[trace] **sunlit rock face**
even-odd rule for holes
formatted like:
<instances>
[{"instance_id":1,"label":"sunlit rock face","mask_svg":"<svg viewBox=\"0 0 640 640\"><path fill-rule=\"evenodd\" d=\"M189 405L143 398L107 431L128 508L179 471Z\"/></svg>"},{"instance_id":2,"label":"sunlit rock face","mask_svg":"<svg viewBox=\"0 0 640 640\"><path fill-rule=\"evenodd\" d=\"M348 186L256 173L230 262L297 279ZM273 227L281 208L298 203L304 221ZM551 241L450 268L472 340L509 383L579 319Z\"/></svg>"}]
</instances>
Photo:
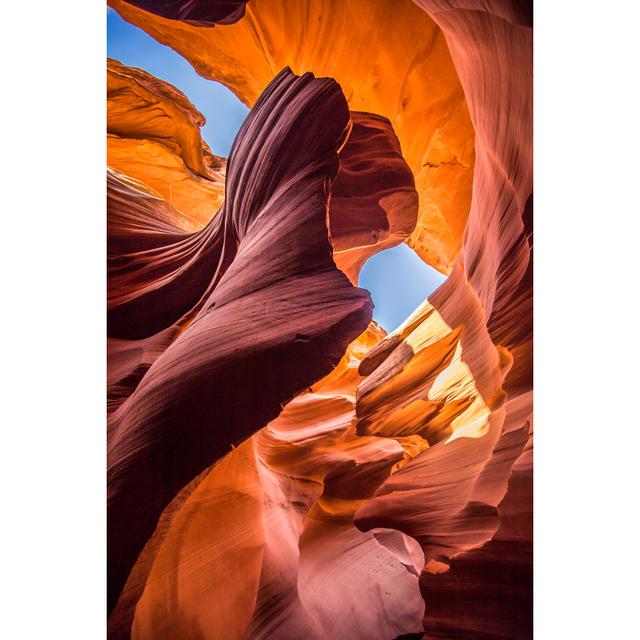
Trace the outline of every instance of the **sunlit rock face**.
<instances>
[{"instance_id":1,"label":"sunlit rock face","mask_svg":"<svg viewBox=\"0 0 640 640\"><path fill-rule=\"evenodd\" d=\"M497 505L498 524L491 540L478 549L455 557L448 572L439 577L426 570L420 583L427 605L425 627L428 637L459 638L530 638L532 633L532 355L533 249L532 100L532 20L530 4L521 2L464 0L458 3L441 0L419 0L443 30L464 89L476 133L476 160L472 203L462 252L457 260L464 268L468 285L481 303L491 341L508 349L514 362L503 384L507 397L501 439L511 447L519 429L529 435L522 452L513 462L506 495ZM503 454L494 453L486 467L495 468Z\"/></svg>"},{"instance_id":2,"label":"sunlit rock face","mask_svg":"<svg viewBox=\"0 0 640 640\"><path fill-rule=\"evenodd\" d=\"M526 4L503 0L327 1L250 0L243 15L237 2L129 3L112 0L121 15L186 56L201 74L226 83L252 108L219 175L225 194L203 192L201 203L183 207L166 195L174 177L134 154L111 164L108 172L109 480L109 635L113 638L382 638L530 638L532 634L532 139L531 14ZM211 172L199 133L198 113L177 90L137 70L109 62L120 89L109 92L109 134L160 145L200 180ZM450 277L389 336L372 321L369 295L354 285L366 257L403 240Z\"/></svg>"},{"instance_id":3,"label":"sunlit rock face","mask_svg":"<svg viewBox=\"0 0 640 640\"><path fill-rule=\"evenodd\" d=\"M115 268L128 294L109 309L108 328L113 338L146 341L175 325L180 333L145 373L135 390L110 416L108 445L110 594L114 599L161 513L178 491L231 446L277 415L283 403L325 374L338 362L347 344L366 328L372 314L368 292L354 288L333 263L326 225L329 185L338 172L337 149L342 146L350 120L347 105L335 80L298 77L285 70L271 83L240 130L229 159L224 207L200 233L178 237L150 250L114 256ZM151 285L149 271L156 275Z\"/></svg>"},{"instance_id":4,"label":"sunlit rock face","mask_svg":"<svg viewBox=\"0 0 640 640\"><path fill-rule=\"evenodd\" d=\"M111 0L110 4L126 19L186 57L201 75L221 82L233 90L244 103L251 106L276 73L287 65L297 74L312 71L315 75L335 78L342 88L351 110L369 112L385 117L391 122L402 148L403 155L414 176L420 203L419 216L409 243L428 263L444 273L449 273L460 247L469 209L474 163L474 135L464 94L443 34L431 18L410 0L252 0L246 4L246 15L233 25L222 27L199 27L142 10L123 0Z\"/></svg>"},{"instance_id":5,"label":"sunlit rock face","mask_svg":"<svg viewBox=\"0 0 640 640\"><path fill-rule=\"evenodd\" d=\"M200 130L206 120L179 90L141 70L125 66L114 60L107 61L107 161L109 166L141 182L175 208L174 223L186 231L200 230L207 223L223 201L225 160L212 154L207 144L201 139Z\"/></svg>"}]
</instances>

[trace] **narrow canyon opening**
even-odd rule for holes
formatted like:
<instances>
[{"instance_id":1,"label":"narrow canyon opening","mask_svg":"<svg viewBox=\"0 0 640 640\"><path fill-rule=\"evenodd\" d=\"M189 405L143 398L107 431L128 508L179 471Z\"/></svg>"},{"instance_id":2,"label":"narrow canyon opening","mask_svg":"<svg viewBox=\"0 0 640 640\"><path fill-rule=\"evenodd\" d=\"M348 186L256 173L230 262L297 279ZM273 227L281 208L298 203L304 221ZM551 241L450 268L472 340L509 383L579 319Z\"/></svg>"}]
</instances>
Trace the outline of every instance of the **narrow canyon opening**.
<instances>
[{"instance_id":1,"label":"narrow canyon opening","mask_svg":"<svg viewBox=\"0 0 640 640\"><path fill-rule=\"evenodd\" d=\"M427 264L404 242L396 246L382 251L370 257L360 271L358 285L370 291L374 304L373 319L388 333L392 332L405 321L422 302L445 281L446 277Z\"/></svg>"}]
</instances>

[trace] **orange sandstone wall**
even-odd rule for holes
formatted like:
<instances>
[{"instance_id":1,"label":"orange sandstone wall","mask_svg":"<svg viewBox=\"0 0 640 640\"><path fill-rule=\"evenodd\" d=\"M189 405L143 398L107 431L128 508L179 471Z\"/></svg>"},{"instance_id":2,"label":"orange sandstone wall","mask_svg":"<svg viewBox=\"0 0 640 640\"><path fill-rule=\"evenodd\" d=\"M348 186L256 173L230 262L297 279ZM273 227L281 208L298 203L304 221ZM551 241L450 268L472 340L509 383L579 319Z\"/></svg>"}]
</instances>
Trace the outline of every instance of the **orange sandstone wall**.
<instances>
[{"instance_id":1,"label":"orange sandstone wall","mask_svg":"<svg viewBox=\"0 0 640 640\"><path fill-rule=\"evenodd\" d=\"M326 1L251 0L233 24L215 26L160 17L119 0L111 0L116 11L187 57L202 75L224 82L253 108L228 161L225 204L199 233L186 232L182 216L195 216L161 194L173 178L159 170L137 175L134 162L109 173L110 286L110 456L110 563L115 561L111 638L389 638L425 631L429 638L531 638L532 496L532 26L527 4L504 0ZM367 295L350 285L335 264L354 282L365 256L404 239L429 263L450 275L446 282L389 336L371 323ZM168 86L157 92L168 122L179 123L164 148L201 180L210 175L197 134L197 117ZM145 118L128 122L127 105L146 101L154 80L115 66L129 98L119 106L122 138L155 141L164 127ZM295 76L281 67L333 77L338 83ZM132 513L145 521L132 533Z\"/></svg>"},{"instance_id":2,"label":"orange sandstone wall","mask_svg":"<svg viewBox=\"0 0 640 640\"><path fill-rule=\"evenodd\" d=\"M418 222L408 242L427 263L444 273L449 273L461 245L470 202L474 160L474 135L464 95L443 34L431 18L409 0L252 0L247 4L245 16L235 24L222 27L198 27L176 20L170 20L132 6L123 0L112 0L109 4L127 20L142 28L159 41L170 46L185 57L202 76L224 83L248 106L252 106L260 93L277 72L287 65L296 73L312 72L317 76L334 77L342 88L351 110L371 112L388 118L399 140L404 158L413 172L420 203Z\"/></svg>"}]
</instances>

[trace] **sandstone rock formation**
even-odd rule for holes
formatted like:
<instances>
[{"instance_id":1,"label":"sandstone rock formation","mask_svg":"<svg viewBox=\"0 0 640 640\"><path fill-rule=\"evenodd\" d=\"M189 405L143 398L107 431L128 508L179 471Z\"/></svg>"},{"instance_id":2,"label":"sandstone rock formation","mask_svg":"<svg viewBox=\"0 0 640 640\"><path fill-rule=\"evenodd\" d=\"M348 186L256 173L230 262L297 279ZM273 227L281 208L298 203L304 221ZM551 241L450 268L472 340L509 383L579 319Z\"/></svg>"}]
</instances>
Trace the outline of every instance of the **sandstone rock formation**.
<instances>
[{"instance_id":1,"label":"sandstone rock formation","mask_svg":"<svg viewBox=\"0 0 640 640\"><path fill-rule=\"evenodd\" d=\"M427 638L530 638L532 533L532 26L527 4L501 0L296 1L161 3L111 1L121 15L186 56L201 74L225 83L253 108L236 139L227 164L222 207L184 207L164 194L174 178L137 157L108 171L109 455L109 633L111 638L392 638L425 632ZM110 132L122 139L162 145L194 177L211 182L214 174L199 136L197 113L182 94L145 74L110 61ZM369 296L356 286L358 272L368 255L404 240L449 278L389 336L372 322ZM139 118L127 113L139 102Z\"/></svg>"},{"instance_id":2,"label":"sandstone rock formation","mask_svg":"<svg viewBox=\"0 0 640 640\"><path fill-rule=\"evenodd\" d=\"M223 202L225 159L214 156L199 134L205 119L179 90L141 70L125 66L110 58L107 62L107 161L110 167L140 181L173 206L176 211L174 222L185 231L201 230Z\"/></svg>"},{"instance_id":3,"label":"sandstone rock formation","mask_svg":"<svg viewBox=\"0 0 640 640\"><path fill-rule=\"evenodd\" d=\"M283 72L272 81L239 132L229 160L224 208L202 232L173 241L141 256L119 256L129 280L142 285L109 311L109 333L115 338L144 339L176 324L188 325L154 362L131 395L110 416L108 448L110 595L115 600L144 542L150 537L161 511L184 485L237 442L277 415L281 405L338 363L347 343L364 329L372 316L368 293L354 289L332 260L326 225L329 184L338 172L337 149L343 144L349 119L347 106L336 82ZM147 271L160 268L150 285ZM290 240L282 244L282 233Z\"/></svg>"},{"instance_id":4,"label":"sandstone rock formation","mask_svg":"<svg viewBox=\"0 0 640 640\"><path fill-rule=\"evenodd\" d=\"M474 161L474 135L463 91L442 32L428 15L409 0L299 0L252 0L246 4L246 15L232 26L199 27L142 10L123 0L111 0L110 4L125 19L142 28L159 41L170 46L189 60L200 75L226 84L246 105L251 106L276 73L287 65L297 74L310 71L317 75L335 78L342 88L351 110L368 112L384 116L390 121L399 140L406 161L414 175L420 203L419 217L409 243L428 263L444 273L449 273L460 247L469 209Z\"/></svg>"}]
</instances>

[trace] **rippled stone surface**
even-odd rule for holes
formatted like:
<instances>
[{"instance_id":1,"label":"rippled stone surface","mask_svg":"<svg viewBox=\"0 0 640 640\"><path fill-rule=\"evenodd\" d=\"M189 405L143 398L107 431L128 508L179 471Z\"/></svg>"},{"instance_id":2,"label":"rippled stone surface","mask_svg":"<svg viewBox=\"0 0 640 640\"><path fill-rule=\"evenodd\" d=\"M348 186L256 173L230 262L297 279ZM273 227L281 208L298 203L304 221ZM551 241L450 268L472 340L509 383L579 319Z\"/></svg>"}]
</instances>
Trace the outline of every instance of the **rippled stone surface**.
<instances>
[{"instance_id":1,"label":"rippled stone surface","mask_svg":"<svg viewBox=\"0 0 640 640\"><path fill-rule=\"evenodd\" d=\"M225 200L196 223L198 214L165 195L171 177L132 156L129 165L114 163L108 172L109 332L109 540L110 637L117 638L388 638L425 632L428 638L530 638L532 634L532 133L531 16L525 3L470 0L299 2L251 0L234 24L198 23L112 0L120 14L186 56L199 72L232 88L252 109L227 160L209 161L199 136L197 113L173 87L111 61L110 71L123 91L111 94L110 135L160 145L194 175L215 184L211 162L218 162ZM358 271L369 255L404 240L450 277L389 336L372 322L369 295L355 287ZM295 75L309 70L335 80ZM149 94L158 106L149 117ZM139 100L139 118L128 113Z\"/></svg>"}]
</instances>

